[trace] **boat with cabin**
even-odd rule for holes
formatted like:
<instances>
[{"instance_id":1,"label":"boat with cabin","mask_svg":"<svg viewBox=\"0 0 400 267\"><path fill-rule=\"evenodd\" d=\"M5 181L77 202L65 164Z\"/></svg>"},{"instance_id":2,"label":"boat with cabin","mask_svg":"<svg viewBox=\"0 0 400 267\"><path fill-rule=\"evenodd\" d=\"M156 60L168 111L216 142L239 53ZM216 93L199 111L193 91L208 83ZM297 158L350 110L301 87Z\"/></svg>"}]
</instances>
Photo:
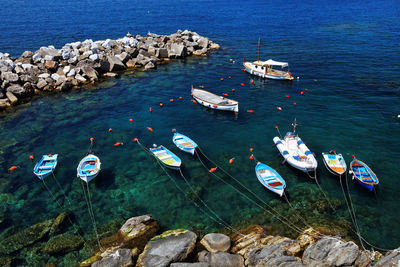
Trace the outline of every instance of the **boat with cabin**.
<instances>
[{"instance_id":1,"label":"boat with cabin","mask_svg":"<svg viewBox=\"0 0 400 267\"><path fill-rule=\"evenodd\" d=\"M192 84L191 93L192 97L200 104L206 107L213 109L225 111L233 111L234 113L238 113L239 109L238 107L239 105L238 101L237 101L223 97L224 96L219 96L207 91L202 89L194 88Z\"/></svg>"}]
</instances>

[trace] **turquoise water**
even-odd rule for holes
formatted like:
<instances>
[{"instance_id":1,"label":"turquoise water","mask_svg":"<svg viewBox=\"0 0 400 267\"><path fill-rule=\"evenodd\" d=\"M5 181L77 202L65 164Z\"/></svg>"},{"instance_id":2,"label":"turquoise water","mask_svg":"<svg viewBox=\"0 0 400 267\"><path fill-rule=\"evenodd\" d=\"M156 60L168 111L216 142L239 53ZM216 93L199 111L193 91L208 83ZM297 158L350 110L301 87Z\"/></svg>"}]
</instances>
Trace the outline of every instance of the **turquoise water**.
<instances>
[{"instance_id":1,"label":"turquoise water","mask_svg":"<svg viewBox=\"0 0 400 267\"><path fill-rule=\"evenodd\" d=\"M29 31L16 24L11 31L11 21L0 22L1 34L25 32L6 42L1 37L0 50L17 56L25 50L56 42L57 47L67 42L89 38L100 39L120 37L127 32L144 34L148 31L159 33L171 33L179 29L189 28L218 42L223 48L207 57L177 60L151 71L126 73L115 79L107 80L98 86L58 95L45 96L17 108L13 114L2 114L0 121L1 211L3 233L15 225L27 226L58 215L62 211L32 172L34 164L28 157L32 153L37 161L42 154L59 153L59 162L55 175L73 206L69 204L51 176L45 182L61 204L71 209L87 240L94 236L80 182L76 177L76 167L88 150L90 136L95 138L94 150L102 162L102 172L89 184L95 216L101 230L114 221L118 225L129 217L149 213L159 221L163 229L185 227L201 232L214 231L222 227L201 211L181 193L152 157L148 156L132 139L136 137L147 147L161 143L182 158L184 175L201 197L221 218L238 228L253 223L272 225L275 231L287 234L291 232L258 206L209 173L196 158L182 152L173 145L171 129L175 128L198 143L207 156L229 171L260 198L296 222L286 203L260 185L254 173L254 163L248 159L251 146L257 159L276 169L286 181L290 201L309 224L350 221L338 179L330 176L323 166L321 153L333 149L343 154L348 164L353 153L372 168L381 182L375 193L370 193L355 182L350 181L350 190L362 235L378 247L391 248L398 247L400 238L397 193L399 189L397 168L400 157L399 89L400 55L399 40L400 24L397 18L399 7L397 2L385 1L370 3L355 1L338 5L333 3L315 4L298 2L285 7L281 1L274 4L248 2L229 6L222 2L185 2L186 6L162 4L157 10L150 4L139 3L141 9L122 9L117 4L96 28L93 14L76 27L60 28L65 18L60 21L51 19L40 41ZM298 134L319 160L318 180L333 204L338 202L336 214L328 209L318 209L314 205L324 198L315 183L305 175L281 163L282 159L272 142L277 124L282 134L289 130L295 117L299 123ZM255 79L242 71L241 61L257 59L257 37L261 37L261 58L288 61L294 75L301 78L290 82ZM225 93L239 102L239 115L209 110L191 102L190 88L192 84L220 94ZM67 265L85 259L90 252L70 253L65 259L49 257L45 254L30 255L24 250L21 254L40 263L57 262ZM36 33L46 20L34 12L21 24L28 27L30 20L35 20ZM176 183L190 194L189 189L179 174L169 171ZM101 0L93 12L99 15L108 3ZM239 188L237 184L217 170L216 174ZM50 7L46 14L57 15L59 11ZM6 170L14 164L21 167L10 173ZM78 13L73 19L83 21L83 13ZM254 195L247 194L253 201L262 204ZM232 167L227 163L232 156L236 159ZM138 23L128 19L136 14ZM124 146L114 147L115 142L123 142ZM156 22L162 12L166 17ZM149 132L146 127L152 127L155 131ZM73 11L69 6L65 14ZM251 108L255 113L246 113ZM208 168L215 167L206 162Z\"/></svg>"}]
</instances>

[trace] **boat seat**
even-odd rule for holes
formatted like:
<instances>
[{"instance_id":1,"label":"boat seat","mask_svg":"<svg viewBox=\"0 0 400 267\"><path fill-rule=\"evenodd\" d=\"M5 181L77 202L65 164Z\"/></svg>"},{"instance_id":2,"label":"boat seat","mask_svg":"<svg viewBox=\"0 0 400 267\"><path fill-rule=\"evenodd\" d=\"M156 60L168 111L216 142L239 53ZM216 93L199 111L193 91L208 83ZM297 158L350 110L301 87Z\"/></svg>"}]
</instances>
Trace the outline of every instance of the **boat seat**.
<instances>
[{"instance_id":1,"label":"boat seat","mask_svg":"<svg viewBox=\"0 0 400 267\"><path fill-rule=\"evenodd\" d=\"M159 150L154 150L152 151L155 155L163 153L165 153L165 150L161 149Z\"/></svg>"},{"instance_id":2,"label":"boat seat","mask_svg":"<svg viewBox=\"0 0 400 267\"><path fill-rule=\"evenodd\" d=\"M185 147L188 148L192 148L193 146L191 143L187 142L182 142L184 143L180 143L180 145Z\"/></svg>"},{"instance_id":3,"label":"boat seat","mask_svg":"<svg viewBox=\"0 0 400 267\"><path fill-rule=\"evenodd\" d=\"M158 156L159 159L163 161L169 158L172 158L172 156L168 154L162 156Z\"/></svg>"},{"instance_id":4,"label":"boat seat","mask_svg":"<svg viewBox=\"0 0 400 267\"><path fill-rule=\"evenodd\" d=\"M162 160L165 164L172 165L172 164L176 162L175 161L173 158L169 158L165 160Z\"/></svg>"},{"instance_id":5,"label":"boat seat","mask_svg":"<svg viewBox=\"0 0 400 267\"><path fill-rule=\"evenodd\" d=\"M37 169L42 170L51 170L53 165L51 166L41 166Z\"/></svg>"},{"instance_id":6,"label":"boat seat","mask_svg":"<svg viewBox=\"0 0 400 267\"><path fill-rule=\"evenodd\" d=\"M280 182L272 182L274 183L269 183L269 185L273 187L280 186L283 184Z\"/></svg>"}]
</instances>

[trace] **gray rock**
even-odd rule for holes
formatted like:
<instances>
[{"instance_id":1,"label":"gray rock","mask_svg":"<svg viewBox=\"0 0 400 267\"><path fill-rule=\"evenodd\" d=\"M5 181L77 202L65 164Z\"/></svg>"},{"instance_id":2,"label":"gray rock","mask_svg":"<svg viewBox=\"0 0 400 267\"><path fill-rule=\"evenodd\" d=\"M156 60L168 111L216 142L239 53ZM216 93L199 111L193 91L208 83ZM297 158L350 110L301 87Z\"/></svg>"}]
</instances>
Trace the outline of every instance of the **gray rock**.
<instances>
[{"instance_id":1,"label":"gray rock","mask_svg":"<svg viewBox=\"0 0 400 267\"><path fill-rule=\"evenodd\" d=\"M123 248L117 250L108 256L104 258L99 261L95 262L90 266L94 267L116 267L129 266L133 266L132 257L132 253L130 249L123 249Z\"/></svg>"},{"instance_id":2,"label":"gray rock","mask_svg":"<svg viewBox=\"0 0 400 267\"><path fill-rule=\"evenodd\" d=\"M78 82L83 83L87 82L87 78L86 80L82 75L78 74L77 75L76 73L75 78Z\"/></svg>"},{"instance_id":3,"label":"gray rock","mask_svg":"<svg viewBox=\"0 0 400 267\"><path fill-rule=\"evenodd\" d=\"M56 73L52 73L54 74L51 74L51 78L55 81L57 81L60 77L60 75Z\"/></svg>"},{"instance_id":4,"label":"gray rock","mask_svg":"<svg viewBox=\"0 0 400 267\"><path fill-rule=\"evenodd\" d=\"M21 57L26 58L31 58L33 56L33 52L29 51L25 51L21 56Z\"/></svg>"},{"instance_id":5,"label":"gray rock","mask_svg":"<svg viewBox=\"0 0 400 267\"><path fill-rule=\"evenodd\" d=\"M75 76L76 72L75 69L71 69L67 74L66 76L68 77Z\"/></svg>"},{"instance_id":6,"label":"gray rock","mask_svg":"<svg viewBox=\"0 0 400 267\"><path fill-rule=\"evenodd\" d=\"M109 39L105 40L101 45L103 48L107 49L111 49L113 45L113 41Z\"/></svg>"},{"instance_id":7,"label":"gray rock","mask_svg":"<svg viewBox=\"0 0 400 267\"><path fill-rule=\"evenodd\" d=\"M170 51L169 49L168 56L171 58L182 58L186 56L187 49L186 48L184 45L173 43L172 45L171 43Z\"/></svg>"},{"instance_id":8,"label":"gray rock","mask_svg":"<svg viewBox=\"0 0 400 267\"><path fill-rule=\"evenodd\" d=\"M67 62L70 64L76 64L78 62L78 58L79 57L75 56L69 59L68 60Z\"/></svg>"},{"instance_id":9,"label":"gray rock","mask_svg":"<svg viewBox=\"0 0 400 267\"><path fill-rule=\"evenodd\" d=\"M71 68L71 67L72 66L69 65L65 66L62 70L62 72L66 75L69 71L70 73Z\"/></svg>"},{"instance_id":10,"label":"gray rock","mask_svg":"<svg viewBox=\"0 0 400 267\"><path fill-rule=\"evenodd\" d=\"M93 54L89 56L89 59L94 61L98 61L99 59L99 55L97 54Z\"/></svg>"},{"instance_id":11,"label":"gray rock","mask_svg":"<svg viewBox=\"0 0 400 267\"><path fill-rule=\"evenodd\" d=\"M82 70L84 74L88 77L89 77L90 80L97 80L98 78L98 72L90 66L89 65L85 65L81 67Z\"/></svg>"},{"instance_id":12,"label":"gray rock","mask_svg":"<svg viewBox=\"0 0 400 267\"><path fill-rule=\"evenodd\" d=\"M201 251L198 258L200 262L206 262L208 263L210 267L244 267L244 260L242 256L234 254L230 254L225 252L221 252L213 253L206 251Z\"/></svg>"},{"instance_id":13,"label":"gray rock","mask_svg":"<svg viewBox=\"0 0 400 267\"><path fill-rule=\"evenodd\" d=\"M122 61L118 58L115 56L107 56L107 60L109 64L109 68L108 71L117 71L124 70L126 68Z\"/></svg>"},{"instance_id":14,"label":"gray rock","mask_svg":"<svg viewBox=\"0 0 400 267\"><path fill-rule=\"evenodd\" d=\"M205 235L201 241L199 242L210 252L226 252L230 249L231 241L229 237L223 234L217 233L210 233L206 235Z\"/></svg>"},{"instance_id":15,"label":"gray rock","mask_svg":"<svg viewBox=\"0 0 400 267\"><path fill-rule=\"evenodd\" d=\"M159 50L158 57L161 58L168 58L168 50L165 48L160 48Z\"/></svg>"},{"instance_id":16,"label":"gray rock","mask_svg":"<svg viewBox=\"0 0 400 267\"><path fill-rule=\"evenodd\" d=\"M39 81L36 85L37 88L42 89L47 85L47 84L46 80L43 79L39 80Z\"/></svg>"},{"instance_id":17,"label":"gray rock","mask_svg":"<svg viewBox=\"0 0 400 267\"><path fill-rule=\"evenodd\" d=\"M303 263L316 266L320 264L324 263L330 266L334 266L351 265L355 262L360 253L358 246L353 242L345 242L340 240L336 238L328 237L324 237L313 244L304 251L303 258Z\"/></svg>"},{"instance_id":18,"label":"gray rock","mask_svg":"<svg viewBox=\"0 0 400 267\"><path fill-rule=\"evenodd\" d=\"M387 254L372 266L376 267L386 266L391 267L398 267L400 263L400 248L399 248L396 250L390 251L386 253Z\"/></svg>"},{"instance_id":19,"label":"gray rock","mask_svg":"<svg viewBox=\"0 0 400 267\"><path fill-rule=\"evenodd\" d=\"M48 73L43 73L37 76L40 78L45 79L50 77L51 75Z\"/></svg>"},{"instance_id":20,"label":"gray rock","mask_svg":"<svg viewBox=\"0 0 400 267\"><path fill-rule=\"evenodd\" d=\"M36 63L40 62L42 58L40 54L39 53L35 53L32 57L33 62Z\"/></svg>"},{"instance_id":21,"label":"gray rock","mask_svg":"<svg viewBox=\"0 0 400 267\"><path fill-rule=\"evenodd\" d=\"M62 58L62 57L59 50L56 49L52 46L48 46L50 47L42 47L37 51L35 52L39 53L42 58L46 58L44 57L49 56L53 58L48 60L58 60Z\"/></svg>"},{"instance_id":22,"label":"gray rock","mask_svg":"<svg viewBox=\"0 0 400 267\"><path fill-rule=\"evenodd\" d=\"M14 83L18 82L19 78L17 74L16 73L8 72L4 72L0 74L2 75L0 76L2 80L5 80L9 82Z\"/></svg>"},{"instance_id":23,"label":"gray rock","mask_svg":"<svg viewBox=\"0 0 400 267\"><path fill-rule=\"evenodd\" d=\"M27 94L26 90L22 87L19 85L12 85L7 88L7 92L10 92L17 96L23 96Z\"/></svg>"},{"instance_id":24,"label":"gray rock","mask_svg":"<svg viewBox=\"0 0 400 267\"><path fill-rule=\"evenodd\" d=\"M54 57L50 55L45 55L44 58L44 60L49 61L55 60L54 59Z\"/></svg>"},{"instance_id":25,"label":"gray rock","mask_svg":"<svg viewBox=\"0 0 400 267\"><path fill-rule=\"evenodd\" d=\"M8 91L7 90L6 95L12 105L16 104L18 101L17 97L12 93L12 92Z\"/></svg>"},{"instance_id":26,"label":"gray rock","mask_svg":"<svg viewBox=\"0 0 400 267\"><path fill-rule=\"evenodd\" d=\"M169 266L172 267L209 267L211 266L207 263L203 262L198 262L194 263L173 263Z\"/></svg>"},{"instance_id":27,"label":"gray rock","mask_svg":"<svg viewBox=\"0 0 400 267\"><path fill-rule=\"evenodd\" d=\"M10 103L8 99L7 98L5 99L0 99L0 109L4 109L5 108L10 107Z\"/></svg>"},{"instance_id":28,"label":"gray rock","mask_svg":"<svg viewBox=\"0 0 400 267\"><path fill-rule=\"evenodd\" d=\"M130 58L128 54L129 53L123 52L120 54L115 56L118 57L121 61L121 62L125 64Z\"/></svg>"},{"instance_id":29,"label":"gray rock","mask_svg":"<svg viewBox=\"0 0 400 267\"><path fill-rule=\"evenodd\" d=\"M177 229L179 230L167 231L160 235L155 237L150 241L149 241L144 249L143 253L140 255L136 265L138 267L153 266L157 266L161 267L168 266L173 262L184 261L193 250L196 243L197 235L193 232L181 229Z\"/></svg>"},{"instance_id":30,"label":"gray rock","mask_svg":"<svg viewBox=\"0 0 400 267\"><path fill-rule=\"evenodd\" d=\"M32 69L33 65L31 64L22 64L21 67L26 71L28 71Z\"/></svg>"},{"instance_id":31,"label":"gray rock","mask_svg":"<svg viewBox=\"0 0 400 267\"><path fill-rule=\"evenodd\" d=\"M144 69L145 67L146 71L148 69L155 69L156 67L154 63L150 61L145 65Z\"/></svg>"}]
</instances>

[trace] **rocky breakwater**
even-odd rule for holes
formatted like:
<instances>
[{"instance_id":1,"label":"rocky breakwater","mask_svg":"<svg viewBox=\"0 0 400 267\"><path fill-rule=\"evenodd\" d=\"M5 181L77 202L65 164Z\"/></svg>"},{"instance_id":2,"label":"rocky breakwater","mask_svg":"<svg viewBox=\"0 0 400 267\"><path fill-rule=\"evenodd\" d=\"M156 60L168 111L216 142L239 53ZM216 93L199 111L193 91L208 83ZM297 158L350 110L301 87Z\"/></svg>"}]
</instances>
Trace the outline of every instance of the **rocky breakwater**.
<instances>
[{"instance_id":1,"label":"rocky breakwater","mask_svg":"<svg viewBox=\"0 0 400 267\"><path fill-rule=\"evenodd\" d=\"M6 109L11 106L20 103L26 102L34 96L48 92L56 92L65 91L98 81L102 77L115 77L117 72L129 69L140 69L144 70L156 68L159 63L166 62L171 59L184 58L188 56L206 56L212 49L218 49L219 45L206 38L201 36L195 32L179 30L171 35L160 35L149 33L145 36L127 34L125 37L115 40L110 39L98 41L88 40L65 44L61 49L57 49L53 46L43 47L34 52L26 51L18 58L12 58L8 53L0 53L0 110Z\"/></svg>"},{"instance_id":2,"label":"rocky breakwater","mask_svg":"<svg viewBox=\"0 0 400 267\"><path fill-rule=\"evenodd\" d=\"M296 240L269 234L266 229L260 226L251 226L229 236L219 233L209 233L200 239L196 233L185 229L169 230L157 235L158 224L148 215L130 218L114 236L105 239L101 242L105 251L96 253L93 257L81 263L80 266L104 266L171 267L273 267L288 266L292 267L309 266L357 266L362 267L397 266L400 259L400 249L390 251L384 256L380 253L361 249L352 241L345 241L337 237L325 235L312 228L305 230Z\"/></svg>"}]
</instances>

